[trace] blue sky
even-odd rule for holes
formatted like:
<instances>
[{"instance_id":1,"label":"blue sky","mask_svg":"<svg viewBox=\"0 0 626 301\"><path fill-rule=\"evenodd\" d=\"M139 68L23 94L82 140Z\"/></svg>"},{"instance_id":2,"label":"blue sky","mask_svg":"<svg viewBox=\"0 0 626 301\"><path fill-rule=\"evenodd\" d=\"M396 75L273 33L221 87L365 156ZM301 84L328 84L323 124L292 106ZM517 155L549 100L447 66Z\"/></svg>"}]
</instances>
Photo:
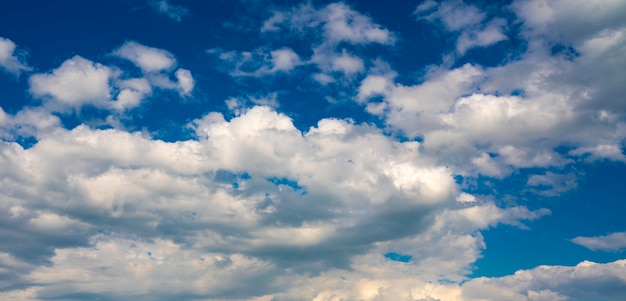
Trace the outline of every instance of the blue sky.
<instances>
[{"instance_id":1,"label":"blue sky","mask_svg":"<svg viewBox=\"0 0 626 301\"><path fill-rule=\"evenodd\" d=\"M605 0L423 1L185 1L181 0L43 1L26 0L0 4L0 300L6 300L520 300L622 300L626 293L626 199L624 191L626 122L626 2Z\"/></svg>"}]
</instances>

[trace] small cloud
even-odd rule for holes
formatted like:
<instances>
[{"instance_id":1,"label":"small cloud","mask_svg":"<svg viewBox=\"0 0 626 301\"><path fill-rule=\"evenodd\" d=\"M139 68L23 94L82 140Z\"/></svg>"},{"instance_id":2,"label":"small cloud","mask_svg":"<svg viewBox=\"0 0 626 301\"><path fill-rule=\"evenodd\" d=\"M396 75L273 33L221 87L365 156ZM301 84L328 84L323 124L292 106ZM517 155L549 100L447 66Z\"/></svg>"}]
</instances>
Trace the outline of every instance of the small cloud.
<instances>
[{"instance_id":1,"label":"small cloud","mask_svg":"<svg viewBox=\"0 0 626 301\"><path fill-rule=\"evenodd\" d=\"M189 70L180 68L175 73L178 83L178 89L181 96L189 96L192 91L193 90L195 85L195 81L190 71Z\"/></svg>"},{"instance_id":2,"label":"small cloud","mask_svg":"<svg viewBox=\"0 0 626 301\"><path fill-rule=\"evenodd\" d=\"M112 104L113 108L118 111L123 111L127 109L133 108L138 106L145 97L152 94L152 88L148 80L144 78L134 78L132 79L122 80L116 83L116 85L120 90L115 100Z\"/></svg>"},{"instance_id":3,"label":"small cloud","mask_svg":"<svg viewBox=\"0 0 626 301\"><path fill-rule=\"evenodd\" d=\"M16 51L16 44L12 41L6 38L0 37L0 68L7 72L12 74L19 75L23 71L29 71L33 69L26 65Z\"/></svg>"},{"instance_id":4,"label":"small cloud","mask_svg":"<svg viewBox=\"0 0 626 301\"><path fill-rule=\"evenodd\" d=\"M593 251L621 251L626 249L626 232L616 232L604 236L586 237L580 236L570 240L574 243L583 246Z\"/></svg>"},{"instance_id":5,"label":"small cloud","mask_svg":"<svg viewBox=\"0 0 626 301\"><path fill-rule=\"evenodd\" d=\"M113 52L113 54L121 58L131 61L145 73L162 71L171 69L176 65L176 61L173 55L168 51L152 47L145 46L133 41L129 41Z\"/></svg>"},{"instance_id":6,"label":"small cloud","mask_svg":"<svg viewBox=\"0 0 626 301\"><path fill-rule=\"evenodd\" d=\"M290 48L284 48L272 51L271 52L271 59L273 66L269 72L271 73L279 71L289 71L293 69L300 64L300 60L298 55Z\"/></svg>"},{"instance_id":7,"label":"small cloud","mask_svg":"<svg viewBox=\"0 0 626 301\"><path fill-rule=\"evenodd\" d=\"M150 6L157 12L168 17L173 20L180 22L184 16L189 14L189 10L183 6L177 5L173 5L167 0L162 0L158 1L151 1Z\"/></svg>"},{"instance_id":8,"label":"small cloud","mask_svg":"<svg viewBox=\"0 0 626 301\"><path fill-rule=\"evenodd\" d=\"M473 30L463 32L457 41L457 51L461 56L469 49L477 47L485 47L507 39L506 35L504 33L504 29L506 25L506 21L502 19L498 19L487 24L484 28Z\"/></svg>"}]
</instances>

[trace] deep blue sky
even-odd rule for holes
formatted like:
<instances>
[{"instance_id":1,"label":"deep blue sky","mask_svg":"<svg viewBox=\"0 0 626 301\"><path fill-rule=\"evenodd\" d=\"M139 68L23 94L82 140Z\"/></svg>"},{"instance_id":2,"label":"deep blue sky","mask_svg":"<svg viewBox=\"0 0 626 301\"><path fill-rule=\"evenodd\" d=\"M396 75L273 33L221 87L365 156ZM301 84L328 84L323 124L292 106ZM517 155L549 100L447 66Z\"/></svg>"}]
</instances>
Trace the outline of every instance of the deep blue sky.
<instances>
[{"instance_id":1,"label":"deep blue sky","mask_svg":"<svg viewBox=\"0 0 626 301\"><path fill-rule=\"evenodd\" d=\"M187 0L40 1L24 0L0 4L0 213L0 299L33 300L138 300L618 300L625 295L626 203L624 190L626 126L626 5L618 1L538 0L492 1L197 1Z\"/></svg>"}]
</instances>

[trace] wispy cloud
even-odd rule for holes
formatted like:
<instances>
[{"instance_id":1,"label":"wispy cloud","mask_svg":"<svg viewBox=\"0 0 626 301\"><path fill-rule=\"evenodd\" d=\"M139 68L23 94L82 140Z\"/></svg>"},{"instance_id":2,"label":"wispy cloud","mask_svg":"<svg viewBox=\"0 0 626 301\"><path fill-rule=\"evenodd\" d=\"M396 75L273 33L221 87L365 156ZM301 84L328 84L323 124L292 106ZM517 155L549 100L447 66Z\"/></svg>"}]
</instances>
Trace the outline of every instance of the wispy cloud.
<instances>
[{"instance_id":1,"label":"wispy cloud","mask_svg":"<svg viewBox=\"0 0 626 301\"><path fill-rule=\"evenodd\" d=\"M6 38L0 37L0 69L2 69L6 72L11 73L17 75L24 71L29 71L33 69L25 64L23 58L17 50L16 52L16 44L12 41Z\"/></svg>"},{"instance_id":2,"label":"wispy cloud","mask_svg":"<svg viewBox=\"0 0 626 301\"><path fill-rule=\"evenodd\" d=\"M180 22L183 17L189 14L189 10L184 6L171 4L169 0L151 0L150 5L155 11L161 14L166 16L171 19Z\"/></svg>"},{"instance_id":3,"label":"wispy cloud","mask_svg":"<svg viewBox=\"0 0 626 301\"><path fill-rule=\"evenodd\" d=\"M626 249L626 232L616 232L604 236L586 237L581 236L571 239L571 241L587 248L594 251L620 251Z\"/></svg>"}]
</instances>

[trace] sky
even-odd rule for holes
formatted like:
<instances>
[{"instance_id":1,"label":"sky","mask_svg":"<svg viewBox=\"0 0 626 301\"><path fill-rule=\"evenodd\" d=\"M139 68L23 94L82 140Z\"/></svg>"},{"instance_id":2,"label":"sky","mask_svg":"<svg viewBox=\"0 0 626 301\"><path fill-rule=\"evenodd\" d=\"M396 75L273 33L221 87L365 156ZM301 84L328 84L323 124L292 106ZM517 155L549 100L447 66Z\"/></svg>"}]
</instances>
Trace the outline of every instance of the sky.
<instances>
[{"instance_id":1,"label":"sky","mask_svg":"<svg viewBox=\"0 0 626 301\"><path fill-rule=\"evenodd\" d=\"M511 0L507 1L417 0L304 1L80 0L47 1L2 1L0 11L0 300L239 300L262 301L417 300L422 301L537 300L625 300L626 283L626 2L621 0Z\"/></svg>"}]
</instances>

